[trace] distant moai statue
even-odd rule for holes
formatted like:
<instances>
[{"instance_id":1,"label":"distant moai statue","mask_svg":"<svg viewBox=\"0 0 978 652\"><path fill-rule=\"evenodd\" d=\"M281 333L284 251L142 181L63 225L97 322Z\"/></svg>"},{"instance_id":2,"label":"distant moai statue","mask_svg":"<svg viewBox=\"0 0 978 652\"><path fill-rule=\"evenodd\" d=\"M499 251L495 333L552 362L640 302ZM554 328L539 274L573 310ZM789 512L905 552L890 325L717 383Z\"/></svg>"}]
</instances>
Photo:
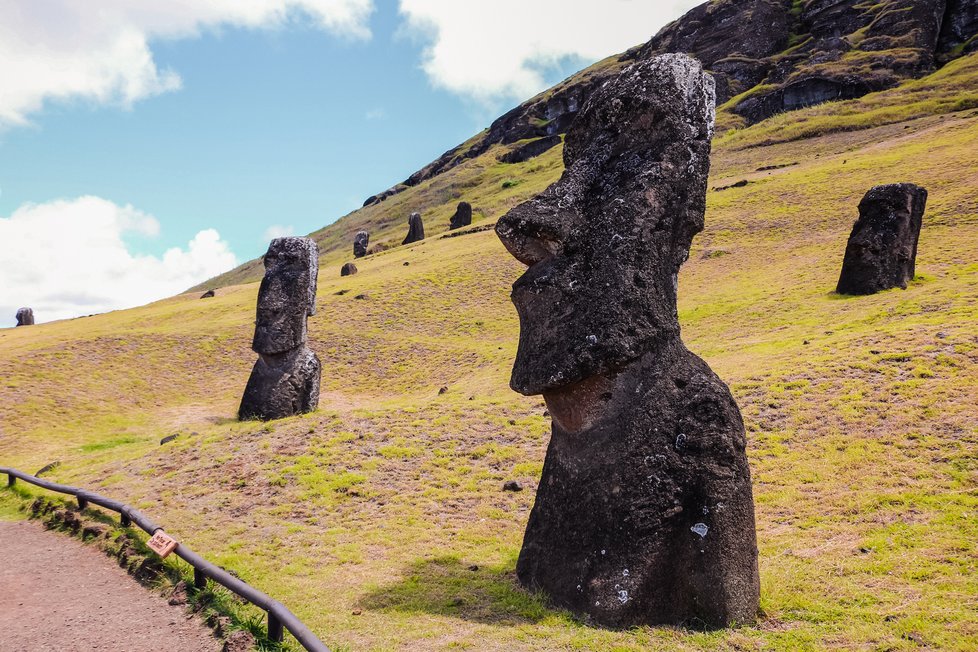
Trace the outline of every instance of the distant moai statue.
<instances>
[{"instance_id":1,"label":"distant moai statue","mask_svg":"<svg viewBox=\"0 0 978 652\"><path fill-rule=\"evenodd\" d=\"M898 287L905 289L915 276L915 264L920 233L928 195L925 189L912 183L875 186L867 193L859 205L859 217L854 226L848 242L837 292L846 295L868 295Z\"/></svg>"},{"instance_id":2,"label":"distant moai statue","mask_svg":"<svg viewBox=\"0 0 978 652\"><path fill-rule=\"evenodd\" d=\"M356 265L351 262L347 262L342 266L340 271L341 277L344 277L354 275L358 273L358 269Z\"/></svg>"},{"instance_id":3,"label":"distant moai statue","mask_svg":"<svg viewBox=\"0 0 978 652\"><path fill-rule=\"evenodd\" d=\"M259 356L249 379L239 410L239 420L268 420L282 418L315 410L318 406L321 371L320 361L314 352L307 348L307 318L315 314L318 267L318 249L314 241L308 238L288 237L273 240L263 260L266 271L259 289L255 331L252 348Z\"/></svg>"},{"instance_id":4,"label":"distant moai statue","mask_svg":"<svg viewBox=\"0 0 978 652\"><path fill-rule=\"evenodd\" d=\"M522 328L510 386L522 395L543 395L553 420L551 439L517 565L517 576L525 586L545 591L556 604L610 627L687 623L711 627L754 622L760 605L754 510L743 420L727 386L681 342L677 310L677 276L696 234L703 229L715 103L714 84L698 62L684 55L667 55L633 65L592 94L565 138L563 177L539 196L520 205L500 219L495 230L507 249L530 269L513 284L512 296Z\"/></svg>"},{"instance_id":5,"label":"distant moai statue","mask_svg":"<svg viewBox=\"0 0 978 652\"><path fill-rule=\"evenodd\" d=\"M355 234L353 247L354 257L359 258L366 256L369 243L369 234L365 231L360 231Z\"/></svg>"},{"instance_id":6,"label":"distant moai statue","mask_svg":"<svg viewBox=\"0 0 978 652\"><path fill-rule=\"evenodd\" d=\"M16 315L17 327L35 325L33 310L28 307L24 307L17 310Z\"/></svg>"},{"instance_id":7,"label":"distant moai statue","mask_svg":"<svg viewBox=\"0 0 978 652\"><path fill-rule=\"evenodd\" d=\"M415 212L410 215L408 222L409 229L407 235L401 244L404 245L420 241L424 239L425 235L423 223L420 213Z\"/></svg>"},{"instance_id":8,"label":"distant moai statue","mask_svg":"<svg viewBox=\"0 0 978 652\"><path fill-rule=\"evenodd\" d=\"M450 219L449 230L453 230L467 226L472 224L472 206L467 202L463 201L458 204L456 212Z\"/></svg>"}]
</instances>

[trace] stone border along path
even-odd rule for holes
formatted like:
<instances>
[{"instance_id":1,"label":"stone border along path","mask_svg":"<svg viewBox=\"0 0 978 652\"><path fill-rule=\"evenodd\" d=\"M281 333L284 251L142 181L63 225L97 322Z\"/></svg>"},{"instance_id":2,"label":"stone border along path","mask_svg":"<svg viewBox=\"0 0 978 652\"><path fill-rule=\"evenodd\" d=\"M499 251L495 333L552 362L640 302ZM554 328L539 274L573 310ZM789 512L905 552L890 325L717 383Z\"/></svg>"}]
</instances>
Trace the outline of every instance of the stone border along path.
<instances>
[{"instance_id":1,"label":"stone border along path","mask_svg":"<svg viewBox=\"0 0 978 652\"><path fill-rule=\"evenodd\" d=\"M169 606L165 600L142 587L110 558L97 549L60 534L46 532L39 523L28 521L0 522L0 650L7 652L133 652L137 650L170 650L184 652L216 652L223 646L197 617L190 616L182 606Z\"/></svg>"}]
</instances>

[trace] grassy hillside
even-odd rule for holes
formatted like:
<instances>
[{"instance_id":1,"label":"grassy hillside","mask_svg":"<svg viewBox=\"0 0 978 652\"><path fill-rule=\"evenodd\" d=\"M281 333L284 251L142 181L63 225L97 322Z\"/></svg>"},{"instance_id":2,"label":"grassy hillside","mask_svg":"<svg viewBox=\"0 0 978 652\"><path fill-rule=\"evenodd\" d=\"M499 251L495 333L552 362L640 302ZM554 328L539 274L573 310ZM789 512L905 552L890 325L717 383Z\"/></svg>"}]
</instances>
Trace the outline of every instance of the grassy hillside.
<instances>
[{"instance_id":1,"label":"grassy hillside","mask_svg":"<svg viewBox=\"0 0 978 652\"><path fill-rule=\"evenodd\" d=\"M338 278L352 232L368 223L379 240L401 237L409 211L423 209L430 233L441 231L460 196L472 202L486 223L560 175L559 148L521 165L499 165L492 152L317 233L325 251L319 283L320 311L310 321L310 342L324 363L320 412L268 424L238 423L232 418L255 356L249 348L257 284L229 286L209 301L187 294L134 310L0 332L0 461L32 471L56 459L63 463L48 477L91 487L144 508L180 539L285 602L336 650L670 650L977 649L978 425L973 414L978 391L978 115L939 99L974 91L938 80L918 97L945 108L921 112L886 93L797 113L718 138L711 187L746 179L748 186L710 193L706 227L681 275L680 312L685 341L730 384L747 421L758 518L763 616L756 627L710 633L641 628L623 633L590 628L517 587L513 570L550 430L541 400L518 397L506 387L519 327L507 294L520 269L489 231L426 241L359 260L360 275ZM874 184L907 181L931 191L914 285L864 299L832 294L859 198ZM978 62L973 56L945 74L973 74ZM889 101L895 112L882 119L864 117ZM504 494L500 486L514 478L528 491ZM8 507L20 499L4 490L0 502ZM158 440L175 432L181 437L163 447Z\"/></svg>"}]
</instances>

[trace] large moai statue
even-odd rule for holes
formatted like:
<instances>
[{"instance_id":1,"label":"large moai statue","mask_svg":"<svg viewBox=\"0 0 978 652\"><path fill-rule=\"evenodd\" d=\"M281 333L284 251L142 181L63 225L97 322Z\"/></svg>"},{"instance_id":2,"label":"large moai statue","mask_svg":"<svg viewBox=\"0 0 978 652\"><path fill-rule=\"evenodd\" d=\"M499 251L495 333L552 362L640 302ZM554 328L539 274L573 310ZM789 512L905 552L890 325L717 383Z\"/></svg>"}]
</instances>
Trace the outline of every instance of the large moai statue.
<instances>
[{"instance_id":1,"label":"large moai statue","mask_svg":"<svg viewBox=\"0 0 978 652\"><path fill-rule=\"evenodd\" d=\"M854 226L848 242L837 292L848 295L868 295L898 287L905 289L915 275L915 264L920 233L928 195L925 189L913 184L880 185L871 189L859 204L859 217Z\"/></svg>"},{"instance_id":2,"label":"large moai statue","mask_svg":"<svg viewBox=\"0 0 978 652\"><path fill-rule=\"evenodd\" d=\"M239 420L268 420L282 418L315 410L318 406L321 371L320 361L314 352L307 348L307 318L315 313L318 266L318 249L314 241L307 238L290 237L274 239L264 257L265 273L259 290L255 331L252 348L259 356L248 382L239 410Z\"/></svg>"},{"instance_id":3,"label":"large moai statue","mask_svg":"<svg viewBox=\"0 0 978 652\"><path fill-rule=\"evenodd\" d=\"M365 231L360 231L355 234L353 246L354 258L366 257L369 243L369 234Z\"/></svg>"},{"instance_id":4,"label":"large moai statue","mask_svg":"<svg viewBox=\"0 0 978 652\"><path fill-rule=\"evenodd\" d=\"M423 223L420 213L415 212L410 215L408 222L409 229L407 234L401 245L404 245L420 241L424 239L425 235Z\"/></svg>"},{"instance_id":5,"label":"large moai statue","mask_svg":"<svg viewBox=\"0 0 978 652\"><path fill-rule=\"evenodd\" d=\"M693 236L703 229L714 114L714 85L699 63L683 55L666 55L629 67L590 97L565 138L563 177L539 196L520 205L501 218L495 230L507 249L530 269L513 284L512 296L522 327L510 386L522 395L543 395L552 417L552 435L517 566L518 579L528 587L545 591L557 605L584 615L597 624L619 628L660 623L715 627L754 622L760 602L753 500L744 426L728 387L681 342L677 310L677 273L688 256Z\"/></svg>"},{"instance_id":6,"label":"large moai statue","mask_svg":"<svg viewBox=\"0 0 978 652\"><path fill-rule=\"evenodd\" d=\"M16 315L17 327L35 325L33 310L28 307L17 309Z\"/></svg>"},{"instance_id":7,"label":"large moai statue","mask_svg":"<svg viewBox=\"0 0 978 652\"><path fill-rule=\"evenodd\" d=\"M467 226L472 224L472 208L469 203L463 201L458 204L456 212L450 219L449 229L453 230Z\"/></svg>"}]
</instances>

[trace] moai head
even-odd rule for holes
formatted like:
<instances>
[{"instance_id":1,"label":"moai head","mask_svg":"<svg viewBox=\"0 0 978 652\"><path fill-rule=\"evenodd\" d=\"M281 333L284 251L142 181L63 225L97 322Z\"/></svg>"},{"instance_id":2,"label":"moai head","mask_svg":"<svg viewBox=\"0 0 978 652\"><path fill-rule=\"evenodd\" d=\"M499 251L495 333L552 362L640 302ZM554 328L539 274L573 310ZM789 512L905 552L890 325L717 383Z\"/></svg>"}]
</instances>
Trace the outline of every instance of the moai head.
<instances>
[{"instance_id":1,"label":"moai head","mask_svg":"<svg viewBox=\"0 0 978 652\"><path fill-rule=\"evenodd\" d=\"M591 95L565 138L563 176L542 194L514 208L497 223L496 232L511 254L530 268L513 286L512 299L520 316L521 334L510 386L527 396L552 391L599 374L611 373L680 334L676 304L678 270L688 255L693 236L703 229L707 180L715 106L714 84L698 62L684 55L666 55L633 65Z\"/></svg>"},{"instance_id":2,"label":"moai head","mask_svg":"<svg viewBox=\"0 0 978 652\"><path fill-rule=\"evenodd\" d=\"M34 325L34 320L33 309L25 307L17 310L16 314L17 326L23 326Z\"/></svg>"},{"instance_id":3,"label":"moai head","mask_svg":"<svg viewBox=\"0 0 978 652\"><path fill-rule=\"evenodd\" d=\"M455 229L470 225L472 222L472 206L467 202L463 201L458 204L456 212L450 219L450 229Z\"/></svg>"},{"instance_id":4,"label":"moai head","mask_svg":"<svg viewBox=\"0 0 978 652\"><path fill-rule=\"evenodd\" d=\"M357 258L366 256L369 242L369 234L365 231L360 231L355 234L353 247L354 251L354 257Z\"/></svg>"},{"instance_id":5,"label":"moai head","mask_svg":"<svg viewBox=\"0 0 978 652\"><path fill-rule=\"evenodd\" d=\"M318 249L314 241L307 238L290 237L274 239L264 257L265 274L259 290L253 350L260 354L272 355L295 349L306 342L306 318L315 313L318 266Z\"/></svg>"}]
</instances>

